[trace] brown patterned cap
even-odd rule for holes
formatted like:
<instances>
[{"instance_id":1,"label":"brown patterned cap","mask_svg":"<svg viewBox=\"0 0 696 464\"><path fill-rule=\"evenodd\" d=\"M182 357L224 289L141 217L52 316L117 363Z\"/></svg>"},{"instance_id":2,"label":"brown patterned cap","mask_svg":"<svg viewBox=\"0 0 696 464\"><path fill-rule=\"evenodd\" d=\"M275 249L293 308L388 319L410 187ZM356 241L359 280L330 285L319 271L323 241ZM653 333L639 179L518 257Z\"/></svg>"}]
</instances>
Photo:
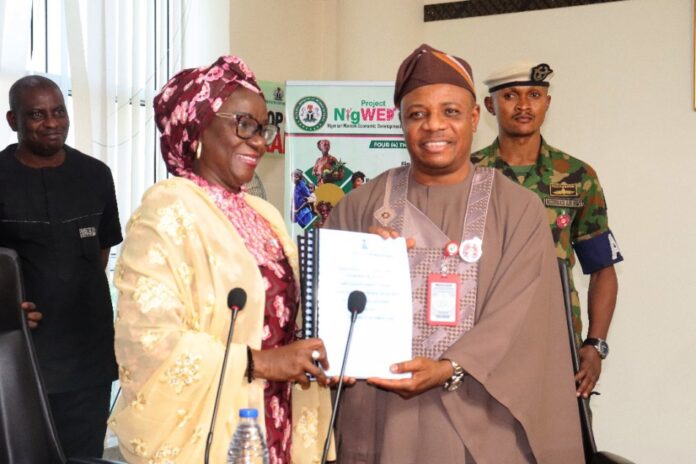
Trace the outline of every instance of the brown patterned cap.
<instances>
[{"instance_id":1,"label":"brown patterned cap","mask_svg":"<svg viewBox=\"0 0 696 464\"><path fill-rule=\"evenodd\" d=\"M472 71L470 65L463 59L435 49L426 44L417 47L402 63L396 76L394 99L395 106L399 107L404 95L419 87L434 84L450 84L462 87L470 92L476 100L476 95Z\"/></svg>"}]
</instances>

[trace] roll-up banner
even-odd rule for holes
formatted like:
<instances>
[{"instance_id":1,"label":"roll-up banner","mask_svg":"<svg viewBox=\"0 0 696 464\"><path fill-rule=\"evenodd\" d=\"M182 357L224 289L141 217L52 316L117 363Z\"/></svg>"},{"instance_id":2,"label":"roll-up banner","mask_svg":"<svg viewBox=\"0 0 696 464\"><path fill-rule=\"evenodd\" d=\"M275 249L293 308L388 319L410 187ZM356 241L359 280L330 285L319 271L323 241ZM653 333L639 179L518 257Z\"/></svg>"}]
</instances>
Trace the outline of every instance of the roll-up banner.
<instances>
[{"instance_id":1,"label":"roll-up banner","mask_svg":"<svg viewBox=\"0 0 696 464\"><path fill-rule=\"evenodd\" d=\"M285 155L285 129L286 125L285 118L285 84L280 82L264 81L257 81L264 95L268 111L268 123L277 125L279 129L275 139L267 148L266 154L277 155Z\"/></svg>"},{"instance_id":2,"label":"roll-up banner","mask_svg":"<svg viewBox=\"0 0 696 464\"><path fill-rule=\"evenodd\" d=\"M306 229L321 226L335 204L351 191L387 169L401 165L409 160L397 110L393 104L394 82L342 81L286 81L286 144L285 171L290 177L286 183L285 196L285 218L292 236L299 235Z\"/></svg>"}]
</instances>

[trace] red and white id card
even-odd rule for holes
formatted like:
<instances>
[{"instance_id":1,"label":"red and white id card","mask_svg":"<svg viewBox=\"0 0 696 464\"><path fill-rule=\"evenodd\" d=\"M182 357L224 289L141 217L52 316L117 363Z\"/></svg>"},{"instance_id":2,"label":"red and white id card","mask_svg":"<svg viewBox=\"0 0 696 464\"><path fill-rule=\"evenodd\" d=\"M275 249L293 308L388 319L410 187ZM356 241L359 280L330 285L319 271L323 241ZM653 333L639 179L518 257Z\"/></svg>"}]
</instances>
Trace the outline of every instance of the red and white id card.
<instances>
[{"instance_id":1,"label":"red and white id card","mask_svg":"<svg viewBox=\"0 0 696 464\"><path fill-rule=\"evenodd\" d=\"M456 274L429 274L427 282L427 302L426 315L428 324L438 326L454 326L459 324L460 313L459 308L460 286L460 277Z\"/></svg>"}]
</instances>

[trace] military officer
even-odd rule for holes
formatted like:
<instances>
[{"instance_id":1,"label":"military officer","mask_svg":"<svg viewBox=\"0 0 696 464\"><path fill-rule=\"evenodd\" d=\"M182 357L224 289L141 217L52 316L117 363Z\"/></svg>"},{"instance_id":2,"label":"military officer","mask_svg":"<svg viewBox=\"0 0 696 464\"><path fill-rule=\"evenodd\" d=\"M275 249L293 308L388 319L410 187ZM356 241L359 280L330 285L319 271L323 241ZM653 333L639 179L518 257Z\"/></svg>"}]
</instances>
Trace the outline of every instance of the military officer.
<instances>
[{"instance_id":1,"label":"military officer","mask_svg":"<svg viewBox=\"0 0 696 464\"><path fill-rule=\"evenodd\" d=\"M589 325L586 340L582 340L579 298L570 274L571 299L576 343L579 347L580 369L576 376L577 394L588 398L601 373L601 362L608 354L607 337L616 302L618 287L614 264L624 260L608 224L607 209L603 192L595 171L587 164L547 144L541 134L541 128L550 105L549 80L554 72L547 63L519 62L494 71L484 82L490 91L484 102L487 111L496 117L499 131L496 140L489 146L471 155L473 163L497 168L508 177L536 193L546 207L558 257L567 261L572 270L576 254L584 273L590 275L588 294L588 313Z\"/></svg>"}]
</instances>

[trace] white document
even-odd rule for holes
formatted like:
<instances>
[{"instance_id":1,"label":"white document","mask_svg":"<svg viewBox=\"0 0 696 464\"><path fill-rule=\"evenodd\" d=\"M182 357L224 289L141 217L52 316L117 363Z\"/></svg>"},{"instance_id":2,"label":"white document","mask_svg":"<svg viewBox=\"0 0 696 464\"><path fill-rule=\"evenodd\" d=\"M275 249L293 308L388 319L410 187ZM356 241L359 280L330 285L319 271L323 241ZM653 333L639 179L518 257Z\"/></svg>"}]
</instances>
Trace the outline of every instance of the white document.
<instances>
[{"instance_id":1,"label":"white document","mask_svg":"<svg viewBox=\"0 0 696 464\"><path fill-rule=\"evenodd\" d=\"M330 368L326 373L331 376L339 375L350 325L351 314L347 307L348 295L355 290L361 290L367 297L366 309L358 316L354 328L345 375L361 379L370 377L393 378L410 377L410 374L392 374L389 369L391 364L412 359L412 299L408 257L404 238L384 240L379 235L323 229L319 232L318 299L318 332L326 347Z\"/></svg>"}]
</instances>

